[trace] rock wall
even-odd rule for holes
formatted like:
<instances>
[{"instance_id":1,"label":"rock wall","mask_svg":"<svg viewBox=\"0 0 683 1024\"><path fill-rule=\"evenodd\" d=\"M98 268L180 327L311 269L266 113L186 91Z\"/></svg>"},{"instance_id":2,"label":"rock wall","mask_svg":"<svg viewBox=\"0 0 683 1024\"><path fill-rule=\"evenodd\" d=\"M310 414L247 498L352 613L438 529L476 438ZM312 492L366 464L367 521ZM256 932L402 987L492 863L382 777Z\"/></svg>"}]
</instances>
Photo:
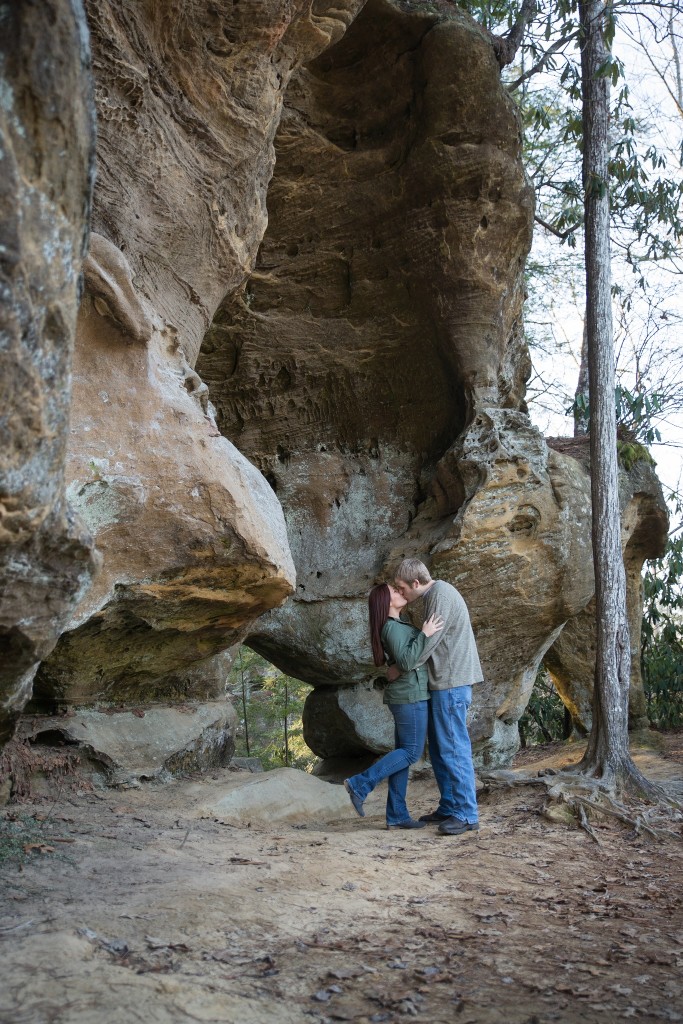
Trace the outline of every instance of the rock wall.
<instances>
[{"instance_id":1,"label":"rock wall","mask_svg":"<svg viewBox=\"0 0 683 1024\"><path fill-rule=\"evenodd\" d=\"M354 0L334 6L277 0L267 3L193 3L191 16L170 15L164 2L132 5L116 0L89 0L98 119L98 175L93 214L94 239L85 270L86 294L80 310L74 370L72 430L65 468L70 498L90 528L104 563L98 579L79 605L55 651L41 667L35 686L40 700L69 703L164 699L169 673L205 659L235 643L262 612L281 603L293 589L294 570L279 502L261 475L216 428L206 388L192 368L200 343L219 301L248 276L266 224L266 194L274 160L272 142L293 63L315 55L341 35L360 3Z\"/></svg>"},{"instance_id":2,"label":"rock wall","mask_svg":"<svg viewBox=\"0 0 683 1024\"><path fill-rule=\"evenodd\" d=\"M262 653L317 688L306 707L306 741L322 756L341 756L341 735L350 733L347 747L373 745L349 707L347 687L354 684L365 705L373 669L367 638L365 594L406 553L417 554L463 591L471 609L488 681L479 691L473 724L474 737L507 753L541 658L565 620L583 607L592 595L588 483L573 462L549 451L524 414L524 383L529 363L521 331L522 269L531 236L532 198L522 167L518 115L502 87L490 42L473 22L454 8L438 12L386 0L370 0L339 43L292 77L276 144L277 162L269 196L270 221L256 267L244 291L224 302L202 346L197 367L217 408L219 427L260 467L283 504L297 572L297 596L282 609L261 618L249 642ZM375 691L378 750L386 743L379 691Z\"/></svg>"},{"instance_id":3,"label":"rock wall","mask_svg":"<svg viewBox=\"0 0 683 1024\"><path fill-rule=\"evenodd\" d=\"M660 484L653 467L646 459L635 463L629 471L620 469L620 502L622 518L622 543L626 573L627 605L631 647L631 672L629 696L629 729L647 727L647 715L641 668L641 627L643 600L642 568L646 559L659 557L664 553L668 532L668 512ZM567 622L560 635L543 658L563 701L570 711L575 731L582 736L590 731L592 716L592 702L596 649L595 604L593 597L587 606ZM589 469L588 437L579 442L553 439L549 443L560 449L569 449L588 475Z\"/></svg>"},{"instance_id":4,"label":"rock wall","mask_svg":"<svg viewBox=\"0 0 683 1024\"><path fill-rule=\"evenodd\" d=\"M7 349L23 391L13 395L8 493L1 528L11 530L6 587L1 625L12 653L11 707L24 704L36 669L34 710L67 705L135 705L220 697L226 650L246 636L257 651L313 687L304 716L307 742L321 756L343 757L388 747L392 731L371 660L366 627L366 591L406 554L418 555L462 591L470 607L486 676L473 704L472 733L484 761L503 762L517 746L517 727L539 665L568 621L575 623L593 595L588 476L572 454L551 450L527 418L523 392L530 365L522 330L523 268L531 237L534 196L523 171L518 113L503 87L489 35L452 3L416 4L403 0L197 0L173 12L162 0L88 0L98 125L97 177L69 395L69 366L90 184L88 72L76 43L83 15L75 2L50 5L66 19L64 59L52 63L65 80L41 85L39 59L26 71L46 107L32 101L29 143L11 119L30 109L22 90L2 130L11 143L3 206L24 202L20 259L0 265L14 296ZM635 566L662 523L658 497L636 487L624 505L627 557ZM46 98L52 89L66 100L58 122L70 125L62 163L45 140L54 113ZM62 234L47 238L43 203ZM88 588L93 545L102 568ZM45 148L39 188L31 166ZM629 592L633 622L639 614L635 583ZM229 726L213 730L226 751ZM53 203L65 189L64 221ZM86 527L73 526L67 508L75 509ZM26 72L8 63L16 82Z\"/></svg>"},{"instance_id":5,"label":"rock wall","mask_svg":"<svg viewBox=\"0 0 683 1024\"><path fill-rule=\"evenodd\" d=\"M462 591L469 605L487 679L475 694L470 728L482 760L503 763L518 746L517 721L525 708L541 661L562 630L590 601L594 588L590 538L590 486L585 469L570 456L549 449L526 415L524 388L529 362L522 335L523 265L531 236L532 196L523 174L517 114L501 85L490 41L470 19L450 5L419 6L387 0L369 0L341 41L292 76L275 145L277 160L268 200L270 219L254 272L243 290L225 300L203 342L197 365L216 406L218 427L262 470L283 505L297 573L297 594L285 607L261 617L248 642L261 653L314 687L303 718L308 745L323 758L388 749L393 734L369 654L365 594L407 554L417 555Z\"/></svg>"},{"instance_id":6,"label":"rock wall","mask_svg":"<svg viewBox=\"0 0 683 1024\"><path fill-rule=\"evenodd\" d=\"M10 734L17 715L30 695L33 678L41 660L50 652L77 599L87 587L94 565L91 539L65 499L64 464L69 418L72 358L81 266L87 244L94 165L94 126L88 33L81 0L47 0L40 4L4 4L0 16L0 742Z\"/></svg>"}]
</instances>

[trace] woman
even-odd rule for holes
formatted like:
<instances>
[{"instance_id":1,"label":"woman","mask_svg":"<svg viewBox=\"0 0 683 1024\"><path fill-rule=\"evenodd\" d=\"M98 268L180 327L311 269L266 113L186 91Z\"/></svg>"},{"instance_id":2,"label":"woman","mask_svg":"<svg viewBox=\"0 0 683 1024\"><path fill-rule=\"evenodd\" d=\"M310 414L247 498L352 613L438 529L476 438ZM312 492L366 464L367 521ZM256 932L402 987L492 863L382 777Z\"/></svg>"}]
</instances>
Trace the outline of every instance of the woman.
<instances>
[{"instance_id":1,"label":"woman","mask_svg":"<svg viewBox=\"0 0 683 1024\"><path fill-rule=\"evenodd\" d=\"M383 583L374 587L369 596L369 622L374 662L378 667L387 663L397 665L402 674L385 688L384 699L394 717L396 749L382 757L364 772L345 780L344 785L358 814L364 817L363 802L382 779L389 777L386 811L387 828L413 829L423 827L425 823L412 819L406 804L406 796L409 767L419 759L424 749L427 726L429 693L426 666L416 667L427 639L443 627L443 621L435 616L427 620L420 631L400 618L400 612L408 602L393 586Z\"/></svg>"}]
</instances>

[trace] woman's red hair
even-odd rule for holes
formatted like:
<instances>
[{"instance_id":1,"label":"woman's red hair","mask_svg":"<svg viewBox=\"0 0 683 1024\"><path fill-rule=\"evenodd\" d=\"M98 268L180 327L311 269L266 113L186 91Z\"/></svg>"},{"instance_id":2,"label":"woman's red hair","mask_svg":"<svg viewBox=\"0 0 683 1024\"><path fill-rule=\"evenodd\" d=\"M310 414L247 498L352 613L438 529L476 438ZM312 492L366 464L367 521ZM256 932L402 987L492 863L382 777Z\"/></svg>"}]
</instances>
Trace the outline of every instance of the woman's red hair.
<instances>
[{"instance_id":1,"label":"woman's red hair","mask_svg":"<svg viewBox=\"0 0 683 1024\"><path fill-rule=\"evenodd\" d=\"M384 583L374 586L368 597L370 633L374 662L377 667L385 664L386 657L381 638L382 629L389 616L390 602L391 598L388 584Z\"/></svg>"}]
</instances>

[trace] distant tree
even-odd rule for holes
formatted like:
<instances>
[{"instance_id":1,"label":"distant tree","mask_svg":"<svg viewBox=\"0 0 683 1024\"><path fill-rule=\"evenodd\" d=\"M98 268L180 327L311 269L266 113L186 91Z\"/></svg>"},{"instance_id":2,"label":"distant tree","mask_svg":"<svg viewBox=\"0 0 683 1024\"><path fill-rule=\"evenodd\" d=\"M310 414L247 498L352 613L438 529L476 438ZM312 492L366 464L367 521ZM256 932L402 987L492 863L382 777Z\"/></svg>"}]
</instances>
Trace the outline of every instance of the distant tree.
<instances>
[{"instance_id":1,"label":"distant tree","mask_svg":"<svg viewBox=\"0 0 683 1024\"><path fill-rule=\"evenodd\" d=\"M672 293L651 270L656 266L675 276L683 273L683 240L680 107L683 12L681 3L650 0L614 0L605 6L605 31L611 43L618 23L622 30L621 41L633 40L629 56L637 45L641 68L637 74L608 50L602 71L614 85L610 110L608 179L613 243L617 270L612 282L613 295L622 308L621 326L637 326L643 306L658 307L658 348L648 352L661 355L654 382L645 373L633 373L626 347L617 346L619 383L638 396L654 390L661 398L661 421L680 407L681 389L677 386L683 372L683 355L674 326L676 299L664 301ZM540 352L556 346L568 348L565 326L567 306L574 298L577 322L583 317L580 247L583 229L582 138L579 4L574 0L537 0L533 19L526 7L525 28L514 64L505 71L504 79L518 103L523 122L525 162L536 191L536 222L542 235L556 244L548 244L528 264L530 301L527 316L528 335ZM520 23L525 5L518 1L465 0L461 4L483 23L494 40ZM678 114L676 125L658 109L631 106L631 86L648 60ZM537 373L530 383L530 396L559 414L567 405L567 379L559 380ZM588 400L587 353L585 343L575 352L575 432L587 432L581 409ZM553 316L558 300L564 308ZM627 282L630 275L638 290Z\"/></svg>"},{"instance_id":2,"label":"distant tree","mask_svg":"<svg viewBox=\"0 0 683 1024\"><path fill-rule=\"evenodd\" d=\"M645 611L643 619L641 656L644 691L646 696L648 717L651 723L661 729L675 729L683 726L683 527L679 527L670 537L664 557L649 563L644 574ZM677 513L682 512L680 499L672 495Z\"/></svg>"},{"instance_id":3,"label":"distant tree","mask_svg":"<svg viewBox=\"0 0 683 1024\"><path fill-rule=\"evenodd\" d=\"M303 740L302 714L304 701L310 690L309 685L286 675L246 646L242 646L233 664L228 680L228 690L240 703L242 712L237 741L237 751L239 755L255 756L261 759L266 769L289 766L310 770L316 759Z\"/></svg>"},{"instance_id":4,"label":"distant tree","mask_svg":"<svg viewBox=\"0 0 683 1024\"><path fill-rule=\"evenodd\" d=\"M521 748L568 738L572 732L572 722L571 715L561 699L556 688L545 669L541 668L537 675L528 704L518 723Z\"/></svg>"}]
</instances>

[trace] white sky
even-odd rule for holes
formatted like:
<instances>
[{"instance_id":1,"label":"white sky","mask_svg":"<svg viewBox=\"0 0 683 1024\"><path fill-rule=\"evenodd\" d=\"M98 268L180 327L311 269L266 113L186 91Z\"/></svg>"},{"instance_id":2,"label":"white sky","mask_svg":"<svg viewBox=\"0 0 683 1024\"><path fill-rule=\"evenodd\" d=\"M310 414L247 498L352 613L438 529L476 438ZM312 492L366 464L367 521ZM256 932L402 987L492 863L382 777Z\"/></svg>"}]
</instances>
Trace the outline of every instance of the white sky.
<instances>
[{"instance_id":1,"label":"white sky","mask_svg":"<svg viewBox=\"0 0 683 1024\"><path fill-rule=\"evenodd\" d=\"M539 338L546 324L556 343L544 349L535 346L531 352L534 368L550 389L529 402L532 421L547 435L572 435L573 419L564 415L564 409L571 403L576 386L583 326L583 276L580 247L573 251L564 247L555 280L545 284L546 293L527 304L526 318L530 332ZM614 51L627 64L631 103L636 117L645 120L655 143L677 156L683 137L683 119L642 49L634 45L623 30L618 30ZM654 351L666 359L666 352L677 353L683 344L683 273L677 277L651 268L647 275L655 290L668 292L656 316L655 325L657 331ZM683 486L683 413L658 424L663 443L653 445L652 452L666 493ZM617 364L624 374L621 381L628 387L628 370L634 363L627 350L641 332L645 311L636 294L633 310L629 317L630 338L616 330L615 344L622 349ZM530 259L546 265L557 261L559 241L537 224ZM631 271L621 269L615 259L613 277L629 289L635 284ZM663 51L650 43L647 50L652 54ZM678 15L679 30L683 35L683 19ZM538 387L538 378L531 383Z\"/></svg>"}]
</instances>

